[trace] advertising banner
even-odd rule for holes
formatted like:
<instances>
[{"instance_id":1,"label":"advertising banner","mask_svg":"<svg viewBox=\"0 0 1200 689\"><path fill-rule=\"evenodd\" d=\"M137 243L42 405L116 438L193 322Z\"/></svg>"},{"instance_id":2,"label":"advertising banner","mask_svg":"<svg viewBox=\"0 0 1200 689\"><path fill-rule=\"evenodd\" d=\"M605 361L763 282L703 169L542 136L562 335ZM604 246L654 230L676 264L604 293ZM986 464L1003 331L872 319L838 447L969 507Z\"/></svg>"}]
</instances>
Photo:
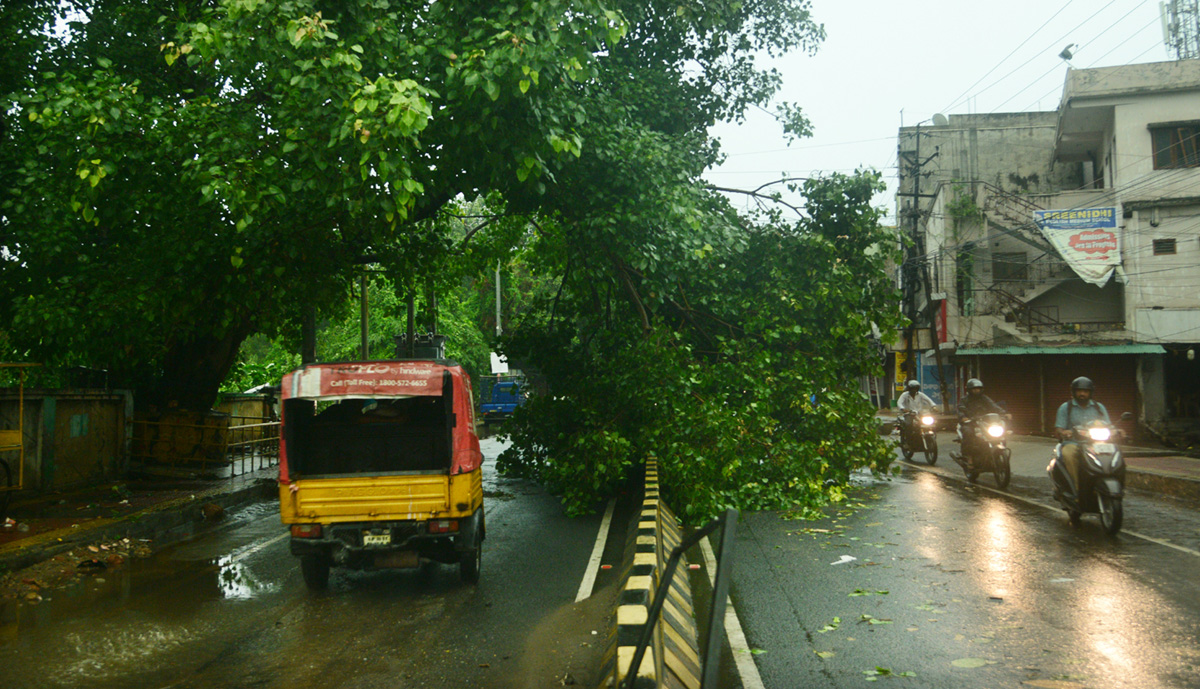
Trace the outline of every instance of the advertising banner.
<instances>
[{"instance_id":1,"label":"advertising banner","mask_svg":"<svg viewBox=\"0 0 1200 689\"><path fill-rule=\"evenodd\" d=\"M396 396L440 396L442 392L443 372L446 367L426 362L363 362L359 363L338 363L311 365L285 376L283 383L283 398L327 399L340 399L358 397Z\"/></svg>"},{"instance_id":2,"label":"advertising banner","mask_svg":"<svg viewBox=\"0 0 1200 689\"><path fill-rule=\"evenodd\" d=\"M1034 211L1034 221L1065 261L1084 281L1097 286L1103 286L1113 274L1116 266L1120 264L1120 245L1117 224L1118 209L1114 207Z\"/></svg>"},{"instance_id":3,"label":"advertising banner","mask_svg":"<svg viewBox=\"0 0 1200 689\"><path fill-rule=\"evenodd\" d=\"M899 350L895 352L895 373L894 384L897 392L903 391L908 378L906 369L907 357L907 352L903 350Z\"/></svg>"}]
</instances>

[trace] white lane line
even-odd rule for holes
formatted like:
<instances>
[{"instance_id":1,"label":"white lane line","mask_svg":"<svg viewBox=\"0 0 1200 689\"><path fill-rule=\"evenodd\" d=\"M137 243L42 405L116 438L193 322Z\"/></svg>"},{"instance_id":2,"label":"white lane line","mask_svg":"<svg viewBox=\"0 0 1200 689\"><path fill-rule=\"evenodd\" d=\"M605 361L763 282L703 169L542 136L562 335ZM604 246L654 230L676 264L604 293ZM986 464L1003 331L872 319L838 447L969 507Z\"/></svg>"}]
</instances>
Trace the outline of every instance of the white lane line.
<instances>
[{"instance_id":1,"label":"white lane line","mask_svg":"<svg viewBox=\"0 0 1200 689\"><path fill-rule=\"evenodd\" d=\"M256 544L248 547L230 556L230 562L238 562L290 536L290 532L285 532L278 536L262 543Z\"/></svg>"},{"instance_id":2,"label":"white lane line","mask_svg":"<svg viewBox=\"0 0 1200 689\"><path fill-rule=\"evenodd\" d=\"M980 484L973 484L980 489L1008 498L1055 512L1063 511L1060 506L1034 500L988 487ZM1167 541L1126 529L1122 529L1120 533L1124 534L1195 556L1200 557L1200 551L1193 550ZM909 465L909 468L922 470L952 480L961 481L955 476L949 473L935 470L929 467L924 467L917 465Z\"/></svg>"},{"instance_id":3,"label":"white lane line","mask_svg":"<svg viewBox=\"0 0 1200 689\"><path fill-rule=\"evenodd\" d=\"M741 681L743 689L765 689L731 599L727 601L724 624L725 631ZM701 540L700 545L705 561L705 568L711 584L715 589L715 577L717 565L715 556L707 536Z\"/></svg>"},{"instance_id":4,"label":"white lane line","mask_svg":"<svg viewBox=\"0 0 1200 689\"><path fill-rule=\"evenodd\" d=\"M595 544L576 597L575 602L579 602L587 598L592 594L597 574L607 539L615 506L615 498L611 498L609 502L604 516L602 520Z\"/></svg>"}]
</instances>

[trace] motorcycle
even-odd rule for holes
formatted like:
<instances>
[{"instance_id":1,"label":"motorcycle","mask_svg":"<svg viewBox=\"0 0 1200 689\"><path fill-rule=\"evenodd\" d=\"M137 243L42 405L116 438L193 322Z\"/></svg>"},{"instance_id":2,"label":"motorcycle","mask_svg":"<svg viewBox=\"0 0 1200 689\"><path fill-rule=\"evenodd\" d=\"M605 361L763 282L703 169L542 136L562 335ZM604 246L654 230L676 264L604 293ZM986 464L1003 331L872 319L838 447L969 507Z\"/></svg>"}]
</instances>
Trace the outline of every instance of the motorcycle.
<instances>
[{"instance_id":1,"label":"motorcycle","mask_svg":"<svg viewBox=\"0 0 1200 689\"><path fill-rule=\"evenodd\" d=\"M1006 438L1010 433L1005 416L997 413L988 413L977 419L967 419L960 429L960 434L971 434L976 440L975 444L980 450L976 452L977 456L967 456L967 452L951 453L951 457L962 467L969 482L974 483L982 472L993 472L997 487L1002 490L1006 489L1011 479L1011 449L1006 446ZM960 440L966 446L965 437Z\"/></svg>"},{"instance_id":2,"label":"motorcycle","mask_svg":"<svg viewBox=\"0 0 1200 689\"><path fill-rule=\"evenodd\" d=\"M1123 522L1123 496L1126 468L1120 448L1115 441L1118 433L1112 426L1098 419L1088 425L1074 427L1072 440L1063 441L1078 444L1084 460L1079 463L1080 485L1076 487L1061 460L1064 442L1060 442L1055 448L1047 470L1054 485L1054 497L1068 514L1070 524L1078 526L1084 513L1098 514L1103 527L1109 535L1117 535Z\"/></svg>"},{"instance_id":3,"label":"motorcycle","mask_svg":"<svg viewBox=\"0 0 1200 689\"><path fill-rule=\"evenodd\" d=\"M934 465L938 458L938 450L936 434L936 418L931 410L924 410L918 415L915 411L908 410L901 413L896 422L900 438L900 447L905 461L911 461L916 451L924 452L927 464Z\"/></svg>"}]
</instances>

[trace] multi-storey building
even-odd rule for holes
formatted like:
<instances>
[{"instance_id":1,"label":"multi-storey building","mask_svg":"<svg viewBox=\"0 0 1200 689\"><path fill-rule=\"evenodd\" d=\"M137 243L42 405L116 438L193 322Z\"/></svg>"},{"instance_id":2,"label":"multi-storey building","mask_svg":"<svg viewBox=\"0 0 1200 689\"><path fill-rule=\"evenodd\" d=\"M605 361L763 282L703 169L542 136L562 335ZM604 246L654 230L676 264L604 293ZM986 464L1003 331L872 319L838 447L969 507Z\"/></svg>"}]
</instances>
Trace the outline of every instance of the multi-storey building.
<instances>
[{"instance_id":1,"label":"multi-storey building","mask_svg":"<svg viewBox=\"0 0 1200 689\"><path fill-rule=\"evenodd\" d=\"M1069 71L1059 108L1052 112L938 116L931 122L899 130L900 185L898 195L901 232L911 239L900 275L906 310L916 325L896 347L900 378L915 375L929 387L938 388L935 359L942 359L950 402L968 377L981 377L990 396L1006 402L1018 430L1047 433L1074 377L1084 374L1096 380L1097 396L1114 415L1134 411L1142 431L1162 435L1200 426L1200 204L1200 59Z\"/></svg>"}]
</instances>

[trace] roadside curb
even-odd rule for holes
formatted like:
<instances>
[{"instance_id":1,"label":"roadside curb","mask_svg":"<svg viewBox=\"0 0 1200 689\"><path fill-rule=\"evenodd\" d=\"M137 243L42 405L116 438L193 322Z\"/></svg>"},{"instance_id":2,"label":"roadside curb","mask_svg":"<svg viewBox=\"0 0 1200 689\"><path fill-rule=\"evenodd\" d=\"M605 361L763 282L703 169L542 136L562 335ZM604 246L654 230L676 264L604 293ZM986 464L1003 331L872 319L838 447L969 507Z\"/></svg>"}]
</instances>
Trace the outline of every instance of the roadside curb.
<instances>
[{"instance_id":1,"label":"roadside curb","mask_svg":"<svg viewBox=\"0 0 1200 689\"><path fill-rule=\"evenodd\" d=\"M1128 486L1144 491L1165 495L1200 506L1200 480L1145 468L1135 469L1131 467L1126 471L1126 481Z\"/></svg>"},{"instance_id":2,"label":"roadside curb","mask_svg":"<svg viewBox=\"0 0 1200 689\"><path fill-rule=\"evenodd\" d=\"M222 486L197 491L191 496L161 503L116 519L100 519L91 521L73 528L51 531L14 542L0 549L0 574L15 572L73 549L97 541L110 541L124 538L153 540L156 548L165 546L187 539L195 534L208 522L202 507L214 504L227 511L276 495L275 480L260 478L233 489Z\"/></svg>"},{"instance_id":3,"label":"roadside curb","mask_svg":"<svg viewBox=\"0 0 1200 689\"><path fill-rule=\"evenodd\" d=\"M625 582L618 600L614 630L601 674L600 687L618 687L631 667L637 644L649 623L653 628L652 638L638 669L634 687L686 687L691 689L700 687L699 647L686 557L681 558L669 582L669 590L658 620L649 620L649 610L670 554L683 540L678 520L659 497L656 459L649 458L646 464L644 499L635 530L630 530L633 541L632 559L622 576Z\"/></svg>"}]
</instances>

